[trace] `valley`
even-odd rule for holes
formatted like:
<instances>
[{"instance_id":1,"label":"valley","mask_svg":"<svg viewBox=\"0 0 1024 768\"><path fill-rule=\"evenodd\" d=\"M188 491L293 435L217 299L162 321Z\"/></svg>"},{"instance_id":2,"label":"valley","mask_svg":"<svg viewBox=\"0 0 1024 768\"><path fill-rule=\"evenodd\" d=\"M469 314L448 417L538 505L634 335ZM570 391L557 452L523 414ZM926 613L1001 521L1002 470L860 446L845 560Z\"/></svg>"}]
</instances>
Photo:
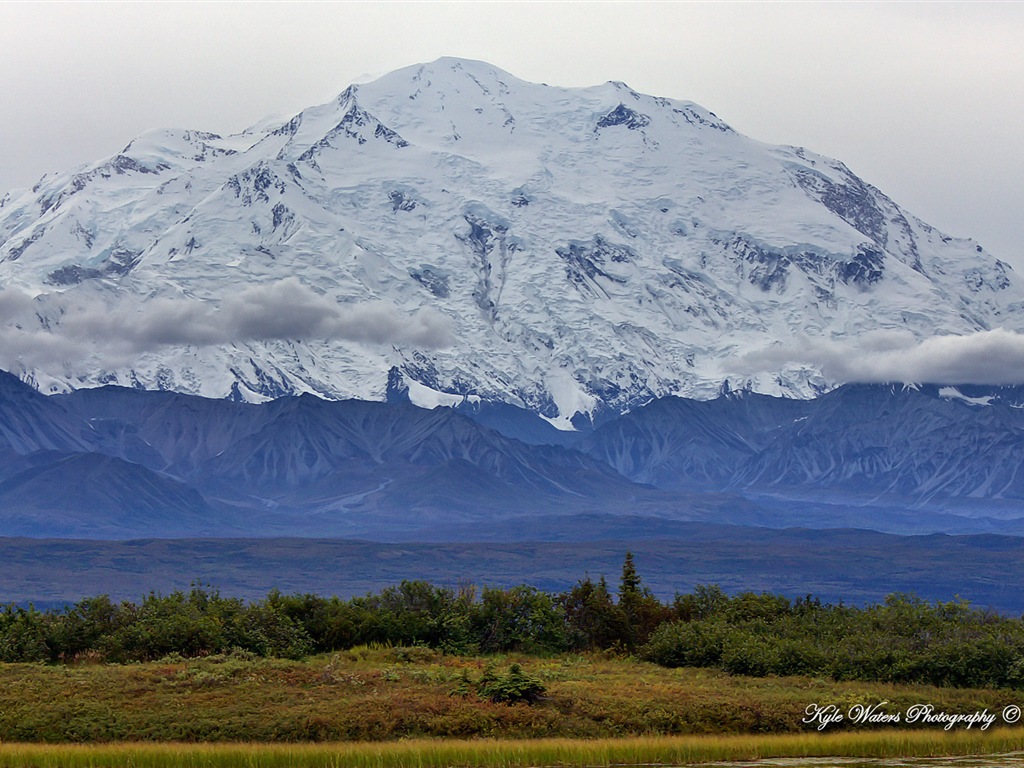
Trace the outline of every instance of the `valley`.
<instances>
[{"instance_id":1,"label":"valley","mask_svg":"<svg viewBox=\"0 0 1024 768\"><path fill-rule=\"evenodd\" d=\"M523 583L554 592L570 588L582 574L615 578L626 549L633 551L650 589L663 600L702 584L717 584L730 593L767 590L796 598L811 592L825 600L858 604L881 601L890 593L911 592L927 600L947 601L958 597L1008 615L1024 614L1020 585L1024 580L1024 538L1001 536L893 536L865 530L770 529L673 522L617 516L533 520L529 527L514 521L505 527L452 527L433 534L443 542L412 540L392 543L312 538L87 540L0 538L0 586L4 601L43 608L62 606L93 595L108 594L114 599L136 600L153 590L164 595L200 582L245 599L258 599L274 588L286 592L361 596L408 579L424 579L440 585L511 586Z\"/></svg>"}]
</instances>

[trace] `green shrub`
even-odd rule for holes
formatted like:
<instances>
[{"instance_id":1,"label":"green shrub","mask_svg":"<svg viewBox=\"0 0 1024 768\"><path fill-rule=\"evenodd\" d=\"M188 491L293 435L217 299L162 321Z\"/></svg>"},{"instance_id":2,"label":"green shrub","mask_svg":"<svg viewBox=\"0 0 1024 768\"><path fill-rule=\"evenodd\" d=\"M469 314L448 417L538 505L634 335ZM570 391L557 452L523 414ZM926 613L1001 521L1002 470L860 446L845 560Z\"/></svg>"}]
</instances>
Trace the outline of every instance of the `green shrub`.
<instances>
[{"instance_id":1,"label":"green shrub","mask_svg":"<svg viewBox=\"0 0 1024 768\"><path fill-rule=\"evenodd\" d=\"M648 642L637 653L642 659L668 667L705 667L716 666L721 662L729 628L722 622L715 621L699 622L680 621L661 625L652 635Z\"/></svg>"},{"instance_id":2,"label":"green shrub","mask_svg":"<svg viewBox=\"0 0 1024 768\"><path fill-rule=\"evenodd\" d=\"M518 663L513 663L506 674L498 676L491 667L486 668L481 679L477 684L477 690L480 695L497 703L512 704L522 702L529 704L533 704L546 692L546 688L539 679L526 673Z\"/></svg>"}]
</instances>

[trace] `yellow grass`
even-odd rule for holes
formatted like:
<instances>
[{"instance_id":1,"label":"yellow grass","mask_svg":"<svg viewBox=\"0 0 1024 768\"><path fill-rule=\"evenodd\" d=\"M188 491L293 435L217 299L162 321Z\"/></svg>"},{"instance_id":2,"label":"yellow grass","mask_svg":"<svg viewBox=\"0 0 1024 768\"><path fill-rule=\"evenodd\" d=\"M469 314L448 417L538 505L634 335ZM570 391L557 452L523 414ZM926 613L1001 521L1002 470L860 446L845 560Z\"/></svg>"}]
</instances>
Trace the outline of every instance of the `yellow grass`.
<instances>
[{"instance_id":1,"label":"yellow grass","mask_svg":"<svg viewBox=\"0 0 1024 768\"><path fill-rule=\"evenodd\" d=\"M110 766L138 768L427 768L536 768L562 766L678 765L723 761L742 761L782 757L842 757L875 758L1001 754L1024 750L1024 729L920 731L885 731L770 735L691 736L580 740L569 739L489 740L418 739L392 742L363 742L311 744L210 744L146 743L87 745L0 744L0 768L98 768Z\"/></svg>"}]
</instances>

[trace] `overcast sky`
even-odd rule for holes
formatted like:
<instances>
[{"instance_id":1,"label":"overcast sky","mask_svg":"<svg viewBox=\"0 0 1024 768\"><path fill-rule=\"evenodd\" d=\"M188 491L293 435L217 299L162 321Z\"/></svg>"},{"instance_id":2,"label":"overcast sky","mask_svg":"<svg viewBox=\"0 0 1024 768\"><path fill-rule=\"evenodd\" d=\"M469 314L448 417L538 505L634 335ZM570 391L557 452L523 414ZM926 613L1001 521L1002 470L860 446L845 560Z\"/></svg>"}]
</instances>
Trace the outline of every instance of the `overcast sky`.
<instances>
[{"instance_id":1,"label":"overcast sky","mask_svg":"<svg viewBox=\"0 0 1024 768\"><path fill-rule=\"evenodd\" d=\"M698 102L743 133L762 141L799 145L838 158L919 217L954 235L971 236L1024 272L1024 248L1019 237L1024 201L1024 3L997 3L491 2L374 2L316 3L0 2L0 191L33 184L44 172L61 170L114 153L145 129L181 127L231 134L270 114L285 115L331 98L356 79L448 55L486 60L524 79L572 86L621 79L638 91Z\"/></svg>"}]
</instances>

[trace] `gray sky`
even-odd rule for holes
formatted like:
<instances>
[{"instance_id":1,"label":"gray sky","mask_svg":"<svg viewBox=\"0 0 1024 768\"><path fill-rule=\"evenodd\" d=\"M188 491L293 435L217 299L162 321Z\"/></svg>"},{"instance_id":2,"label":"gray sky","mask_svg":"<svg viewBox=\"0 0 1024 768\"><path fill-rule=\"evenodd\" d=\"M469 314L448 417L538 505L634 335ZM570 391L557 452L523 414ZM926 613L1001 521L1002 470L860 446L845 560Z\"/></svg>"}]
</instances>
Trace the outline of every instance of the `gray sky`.
<instances>
[{"instance_id":1,"label":"gray sky","mask_svg":"<svg viewBox=\"0 0 1024 768\"><path fill-rule=\"evenodd\" d=\"M973 236L995 254L1024 271L1024 244L1020 237L1024 201L1024 3L966 3L526 2L374 2L0 3L0 191L33 184L44 172L61 170L114 153L145 129L178 127L232 133L270 114L286 115L333 97L354 80L446 55L486 60L524 79L571 86L621 79L638 91L698 102L745 134L767 142L799 145L840 159L916 215L952 235Z\"/></svg>"}]
</instances>

